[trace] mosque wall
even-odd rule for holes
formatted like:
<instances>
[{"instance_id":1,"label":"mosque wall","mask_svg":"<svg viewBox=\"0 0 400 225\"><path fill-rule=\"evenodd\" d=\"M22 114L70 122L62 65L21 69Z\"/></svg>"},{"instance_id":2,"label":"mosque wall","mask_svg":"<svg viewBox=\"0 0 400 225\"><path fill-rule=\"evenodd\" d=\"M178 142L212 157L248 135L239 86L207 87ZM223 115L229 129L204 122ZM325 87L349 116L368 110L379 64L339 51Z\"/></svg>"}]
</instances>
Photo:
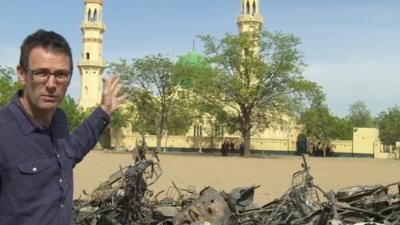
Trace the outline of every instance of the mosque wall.
<instances>
[{"instance_id":1,"label":"mosque wall","mask_svg":"<svg viewBox=\"0 0 400 225\"><path fill-rule=\"evenodd\" d=\"M390 153L384 151L383 145L379 142L378 135L378 130L374 128L358 128L354 130L354 140L331 140L331 146L336 156L353 157L393 158L400 157L394 152ZM241 142L241 137L237 135L226 136L222 137L195 137L186 135L178 136L169 135L162 138L161 146L163 152L182 152L203 153L220 154L221 146L224 141L231 142L234 144L235 152L238 153L239 146ZM294 155L296 151L296 145L297 137L301 130L292 129L286 136L286 138L282 137L278 138L253 136L251 139L251 150L252 154L271 154ZM142 138L138 133L132 132L130 127L124 128L118 131L114 131L110 132L111 136L111 145L120 148L129 148L141 142ZM155 148L157 143L155 135L146 135L145 137L147 146L151 148ZM400 150L400 142L399 147Z\"/></svg>"}]
</instances>

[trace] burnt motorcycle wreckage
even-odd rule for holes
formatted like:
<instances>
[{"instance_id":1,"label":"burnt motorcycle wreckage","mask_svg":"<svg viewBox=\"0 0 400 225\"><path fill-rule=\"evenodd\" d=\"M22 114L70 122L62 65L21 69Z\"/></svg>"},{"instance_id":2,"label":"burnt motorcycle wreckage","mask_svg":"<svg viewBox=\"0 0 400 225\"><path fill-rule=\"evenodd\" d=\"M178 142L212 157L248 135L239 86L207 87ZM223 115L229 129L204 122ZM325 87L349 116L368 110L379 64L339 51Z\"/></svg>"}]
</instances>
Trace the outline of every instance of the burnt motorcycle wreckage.
<instances>
[{"instance_id":1,"label":"burnt motorcycle wreckage","mask_svg":"<svg viewBox=\"0 0 400 225\"><path fill-rule=\"evenodd\" d=\"M155 193L148 188L163 174L157 154L153 151L153 159L146 159L146 147L143 143L134 150L134 162L126 168L121 168L106 181L96 188L87 200L78 199L74 201L74 219L76 225L198 225L202 224L225 225L357 225L395 225L400 224L400 181L386 186L378 185L355 186L341 189L335 193L332 191L326 192L315 184L304 156L301 170L293 174L291 186L281 197L260 207L253 204L254 192L260 186L242 187L233 189L230 193L220 192L209 186L198 193L191 187L185 189L177 187L173 181L170 188L164 193L166 197L159 199L160 194L165 191Z\"/></svg>"}]
</instances>

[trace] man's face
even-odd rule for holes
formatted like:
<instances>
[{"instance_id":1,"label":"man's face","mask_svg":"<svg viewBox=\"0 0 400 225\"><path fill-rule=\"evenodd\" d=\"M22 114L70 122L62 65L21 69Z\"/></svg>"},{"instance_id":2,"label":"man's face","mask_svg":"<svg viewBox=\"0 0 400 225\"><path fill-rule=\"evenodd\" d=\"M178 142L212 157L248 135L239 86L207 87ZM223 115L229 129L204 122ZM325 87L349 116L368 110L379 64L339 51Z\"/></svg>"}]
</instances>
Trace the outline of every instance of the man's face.
<instances>
[{"instance_id":1,"label":"man's face","mask_svg":"<svg viewBox=\"0 0 400 225\"><path fill-rule=\"evenodd\" d=\"M27 110L42 112L51 112L55 110L62 100L70 83L70 79L63 81L60 79L60 75L67 74L71 74L70 67L70 61L68 55L60 53L48 51L41 47L36 47L31 50L28 62L28 70L26 71L19 65L17 69L18 73L18 78L23 87L24 97L23 97L28 105L29 109ZM52 74L46 78L46 74Z\"/></svg>"}]
</instances>

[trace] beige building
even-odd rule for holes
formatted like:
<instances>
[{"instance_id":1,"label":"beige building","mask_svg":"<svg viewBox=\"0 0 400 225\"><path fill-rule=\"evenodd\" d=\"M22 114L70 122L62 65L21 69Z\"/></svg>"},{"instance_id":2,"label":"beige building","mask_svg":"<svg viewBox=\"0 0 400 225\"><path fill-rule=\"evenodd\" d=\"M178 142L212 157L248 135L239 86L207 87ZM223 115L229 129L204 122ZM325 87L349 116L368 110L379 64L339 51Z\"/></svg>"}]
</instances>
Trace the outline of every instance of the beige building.
<instances>
[{"instance_id":1,"label":"beige building","mask_svg":"<svg viewBox=\"0 0 400 225\"><path fill-rule=\"evenodd\" d=\"M78 63L80 74L80 96L79 105L85 108L92 107L99 103L100 99L102 75L105 68L105 63L102 58L102 35L106 28L102 16L102 0L84 0L84 18L81 24L82 36L82 50L81 57ZM185 136L172 136L166 135L162 141L162 151L202 152L212 152L219 153L221 144L224 141L233 142L237 150L241 141L241 137L237 134L227 134L221 126L217 135L210 137L206 131L211 128L204 121L194 124ZM269 128L260 133L253 135L251 139L251 147L252 153L259 154L294 154L296 150L296 144L298 136L301 132L303 126L292 123L288 126L277 126ZM379 134L376 128L354 128L353 140L334 140L331 142L333 149L337 154L347 156L362 156L382 158L396 157L392 154L384 151L383 147L379 140ZM263 19L259 12L259 0L240 0L240 15L235 19L240 32L245 32L257 30L261 28ZM135 145L142 138L136 133L132 132L132 128L128 127L117 131L106 130L103 139L103 144L106 148L110 146L126 147ZM156 146L156 137L152 135L147 135L146 139L148 146L152 147ZM192 53L188 53L189 57L199 57Z\"/></svg>"},{"instance_id":2,"label":"beige building","mask_svg":"<svg viewBox=\"0 0 400 225\"><path fill-rule=\"evenodd\" d=\"M262 25L263 19L259 12L259 0L241 0L241 8L240 15L236 18L236 22L238 26L239 30L239 32L253 32L261 29Z\"/></svg>"},{"instance_id":3,"label":"beige building","mask_svg":"<svg viewBox=\"0 0 400 225\"><path fill-rule=\"evenodd\" d=\"M102 16L102 0L84 0L84 18L80 25L82 33L82 51L80 59L78 62L78 66L80 74L80 94L79 105L85 108L93 107L100 103L102 83L102 77L105 67L105 63L102 59L102 35L106 28Z\"/></svg>"}]
</instances>

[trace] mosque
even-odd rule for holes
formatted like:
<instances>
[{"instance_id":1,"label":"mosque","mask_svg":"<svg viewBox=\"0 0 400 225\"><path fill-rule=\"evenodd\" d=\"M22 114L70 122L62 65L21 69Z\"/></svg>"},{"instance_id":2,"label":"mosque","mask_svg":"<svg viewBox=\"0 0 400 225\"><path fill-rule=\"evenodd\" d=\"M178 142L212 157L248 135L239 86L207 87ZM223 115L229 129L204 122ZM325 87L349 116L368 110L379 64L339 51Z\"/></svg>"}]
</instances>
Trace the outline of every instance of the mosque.
<instances>
[{"instance_id":1,"label":"mosque","mask_svg":"<svg viewBox=\"0 0 400 225\"><path fill-rule=\"evenodd\" d=\"M79 105L86 109L100 104L102 78L106 63L102 58L103 56L102 48L103 34L106 29L102 16L103 0L84 0L84 15L83 20L80 25L82 33L82 50L80 58L77 65L80 73L80 92ZM295 153L297 139L302 130L302 126L294 123L289 128L267 128L264 132L251 136L251 150L252 154L282 154L291 155ZM213 149L210 145L209 137L202 132L203 128L201 124L193 124L192 128L184 136L173 136L163 137L162 146L163 151L202 152L220 152L219 146L222 142L226 140L234 143L237 149L242 138L236 134L226 134L222 132L217 139L214 138L216 149ZM333 140L332 143L333 150L341 155L354 156L359 156L381 158L388 158L393 157L388 153L384 152L380 142L377 129L371 128L354 128L353 140ZM240 33L262 28L263 19L259 10L259 0L237 0L240 5L240 15L235 19ZM106 130L102 140L103 147L112 146L117 146L126 147L134 145L141 137L130 128L126 128L116 131ZM193 51L179 58L180 63L186 63L194 65L202 65L205 58L200 54ZM156 137L152 135L147 135L146 140L148 146L153 147L156 145Z\"/></svg>"}]
</instances>

